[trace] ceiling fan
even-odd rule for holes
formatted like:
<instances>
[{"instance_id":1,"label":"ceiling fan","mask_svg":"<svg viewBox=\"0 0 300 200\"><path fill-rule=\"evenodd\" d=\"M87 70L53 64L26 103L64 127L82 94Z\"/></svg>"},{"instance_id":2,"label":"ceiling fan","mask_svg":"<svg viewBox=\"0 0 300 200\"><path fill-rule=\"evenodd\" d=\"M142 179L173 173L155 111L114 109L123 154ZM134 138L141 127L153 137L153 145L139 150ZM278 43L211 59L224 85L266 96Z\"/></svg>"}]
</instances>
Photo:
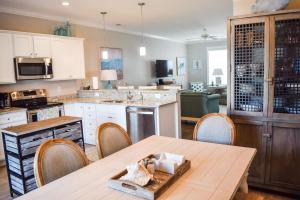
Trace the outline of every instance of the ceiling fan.
<instances>
[{"instance_id":1,"label":"ceiling fan","mask_svg":"<svg viewBox=\"0 0 300 200\"><path fill-rule=\"evenodd\" d=\"M217 36L211 35L207 33L207 29L205 28L203 28L203 33L201 34L201 38L205 40L209 40L210 39L214 40L217 39Z\"/></svg>"},{"instance_id":2,"label":"ceiling fan","mask_svg":"<svg viewBox=\"0 0 300 200\"><path fill-rule=\"evenodd\" d=\"M208 33L207 34L207 29L205 28L204 27L202 33L200 37L190 38L186 40L189 41L196 41L205 40L203 41L212 40L222 39L225 37L215 36L217 35L212 35Z\"/></svg>"}]
</instances>

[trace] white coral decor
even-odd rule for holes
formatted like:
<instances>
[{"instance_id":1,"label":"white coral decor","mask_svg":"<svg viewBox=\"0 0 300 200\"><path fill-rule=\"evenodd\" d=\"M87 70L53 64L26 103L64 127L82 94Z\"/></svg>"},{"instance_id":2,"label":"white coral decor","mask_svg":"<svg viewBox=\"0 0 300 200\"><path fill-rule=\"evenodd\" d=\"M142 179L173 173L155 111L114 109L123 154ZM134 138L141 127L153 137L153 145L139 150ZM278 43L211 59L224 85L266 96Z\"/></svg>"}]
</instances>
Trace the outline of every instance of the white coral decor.
<instances>
[{"instance_id":1,"label":"white coral decor","mask_svg":"<svg viewBox=\"0 0 300 200\"><path fill-rule=\"evenodd\" d=\"M256 0L256 2L252 7L252 12L255 13L266 12L275 11L283 9L288 6L289 0Z\"/></svg>"}]
</instances>

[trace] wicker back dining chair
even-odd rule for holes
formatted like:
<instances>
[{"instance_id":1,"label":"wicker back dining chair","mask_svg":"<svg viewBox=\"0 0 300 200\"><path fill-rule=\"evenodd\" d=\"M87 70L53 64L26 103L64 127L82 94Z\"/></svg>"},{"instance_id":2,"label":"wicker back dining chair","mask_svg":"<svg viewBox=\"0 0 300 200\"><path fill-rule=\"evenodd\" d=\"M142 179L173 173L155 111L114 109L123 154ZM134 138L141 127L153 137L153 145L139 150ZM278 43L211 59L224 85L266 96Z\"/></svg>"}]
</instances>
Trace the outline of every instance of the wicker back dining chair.
<instances>
[{"instance_id":1,"label":"wicker back dining chair","mask_svg":"<svg viewBox=\"0 0 300 200\"><path fill-rule=\"evenodd\" d=\"M37 150L35 155L34 162L34 173L36 182L38 187L40 187L57 179L75 171L88 165L89 161L88 159L80 147L75 143L69 140L61 139L51 139L40 145Z\"/></svg>"},{"instance_id":2,"label":"wicker back dining chair","mask_svg":"<svg viewBox=\"0 0 300 200\"><path fill-rule=\"evenodd\" d=\"M96 144L99 158L103 158L110 155L131 145L133 143L132 142L129 136L125 130L120 126L119 125L114 123L109 122L103 124L97 128L96 139Z\"/></svg>"}]
</instances>

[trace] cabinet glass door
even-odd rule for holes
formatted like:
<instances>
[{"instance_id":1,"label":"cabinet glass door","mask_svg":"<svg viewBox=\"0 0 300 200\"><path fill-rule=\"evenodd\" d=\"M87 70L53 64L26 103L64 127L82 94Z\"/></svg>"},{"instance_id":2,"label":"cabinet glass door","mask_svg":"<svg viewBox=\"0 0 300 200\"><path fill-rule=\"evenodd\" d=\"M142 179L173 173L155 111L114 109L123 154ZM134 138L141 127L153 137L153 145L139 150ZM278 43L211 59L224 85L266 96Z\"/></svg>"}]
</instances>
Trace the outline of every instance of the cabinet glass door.
<instances>
[{"instance_id":1,"label":"cabinet glass door","mask_svg":"<svg viewBox=\"0 0 300 200\"><path fill-rule=\"evenodd\" d=\"M271 50L273 54L273 60L274 64L273 71L274 80L273 89L274 96L273 103L273 113L281 113L294 115L296 114L300 114L300 18L296 19L293 15L293 19L289 19L284 16L276 18L273 22L273 26L275 37L274 46Z\"/></svg>"},{"instance_id":2,"label":"cabinet glass door","mask_svg":"<svg viewBox=\"0 0 300 200\"><path fill-rule=\"evenodd\" d=\"M266 36L265 29L265 20L258 20L258 22L249 22L246 24L234 24L232 28L234 33L232 37L233 43L232 59L232 63L234 63L232 74L233 80L233 87L231 95L233 99L231 106L236 111L242 114L243 113L250 112L257 113L257 115L262 115L264 104L263 100L264 98L264 88L265 50L266 46L265 37Z\"/></svg>"}]
</instances>

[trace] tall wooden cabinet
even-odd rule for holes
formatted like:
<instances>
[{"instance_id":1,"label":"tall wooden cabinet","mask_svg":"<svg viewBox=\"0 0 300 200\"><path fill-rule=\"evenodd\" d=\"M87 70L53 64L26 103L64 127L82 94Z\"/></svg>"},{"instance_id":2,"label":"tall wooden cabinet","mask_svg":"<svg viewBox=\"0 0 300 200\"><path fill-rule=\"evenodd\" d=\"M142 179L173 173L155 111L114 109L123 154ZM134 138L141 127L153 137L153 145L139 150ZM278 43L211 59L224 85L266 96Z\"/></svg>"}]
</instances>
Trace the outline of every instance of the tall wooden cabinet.
<instances>
[{"instance_id":1,"label":"tall wooden cabinet","mask_svg":"<svg viewBox=\"0 0 300 200\"><path fill-rule=\"evenodd\" d=\"M295 10L291 11L284 11L269 13L258 15L238 16L229 18L228 23L228 47L229 63L228 106L228 113L232 118L237 128L237 145L257 148L257 154L251 166L249 174L249 184L255 186L300 195L300 10Z\"/></svg>"}]
</instances>

